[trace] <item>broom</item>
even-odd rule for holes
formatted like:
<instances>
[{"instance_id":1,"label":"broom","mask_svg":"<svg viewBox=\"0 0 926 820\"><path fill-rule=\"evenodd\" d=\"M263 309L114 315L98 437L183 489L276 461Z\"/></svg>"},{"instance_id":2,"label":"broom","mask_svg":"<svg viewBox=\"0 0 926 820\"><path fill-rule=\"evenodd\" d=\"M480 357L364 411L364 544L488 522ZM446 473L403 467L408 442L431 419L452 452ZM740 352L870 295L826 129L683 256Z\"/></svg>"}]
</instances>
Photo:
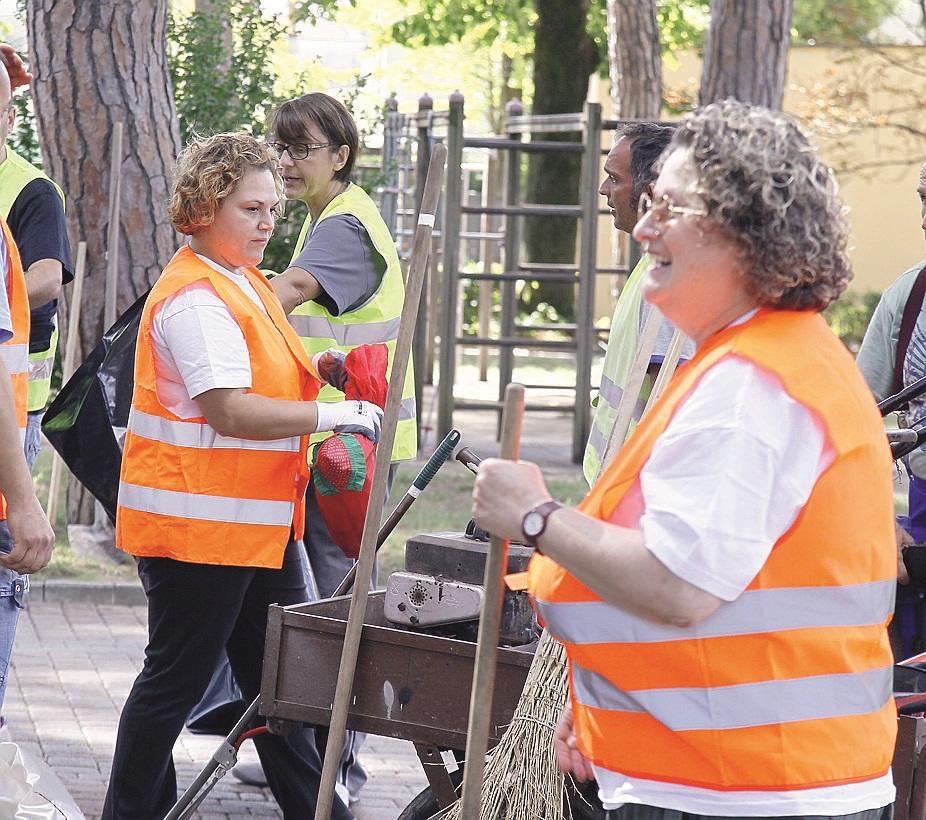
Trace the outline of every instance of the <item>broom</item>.
<instances>
[{"instance_id":1,"label":"broom","mask_svg":"<svg viewBox=\"0 0 926 820\"><path fill-rule=\"evenodd\" d=\"M566 789L566 778L557 764L553 748L553 734L568 697L568 680L565 649L544 629L540 639L513 719L486 765L480 805L480 820L561 820L572 815ZM644 324L626 386L618 407L615 424L608 438L598 473L600 478L628 434L633 414L656 343L662 315L658 309L652 307ZM461 820L461 802L457 801L438 816L443 820ZM659 373L665 384L677 364L677 356L667 358ZM681 348L680 341L673 338L673 347Z\"/></svg>"}]
</instances>

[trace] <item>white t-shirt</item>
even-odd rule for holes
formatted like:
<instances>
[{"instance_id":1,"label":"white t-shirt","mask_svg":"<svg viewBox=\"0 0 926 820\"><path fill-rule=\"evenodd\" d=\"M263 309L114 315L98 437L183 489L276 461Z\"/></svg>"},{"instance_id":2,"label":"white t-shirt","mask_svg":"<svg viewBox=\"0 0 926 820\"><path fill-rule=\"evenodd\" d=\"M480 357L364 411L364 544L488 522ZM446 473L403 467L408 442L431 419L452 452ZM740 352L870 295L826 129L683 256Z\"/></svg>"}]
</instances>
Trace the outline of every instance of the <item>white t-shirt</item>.
<instances>
[{"instance_id":1,"label":"white t-shirt","mask_svg":"<svg viewBox=\"0 0 926 820\"><path fill-rule=\"evenodd\" d=\"M156 372L156 388L160 402L180 418L192 418L203 415L194 400L196 396L215 388L251 388L251 372L247 345L242 331L229 308L220 298L210 283L203 281L185 287L164 301L152 322L152 341ZM235 283L266 314L266 309L246 276L224 268L206 257L197 254L198 258Z\"/></svg>"},{"instance_id":2,"label":"white t-shirt","mask_svg":"<svg viewBox=\"0 0 926 820\"><path fill-rule=\"evenodd\" d=\"M732 355L710 369L680 407L655 446L635 485L618 506L635 512L647 548L675 575L727 602L737 599L766 562L774 544L790 527L808 499L819 476L832 464L835 454L814 414L787 394L777 376ZM630 802L697 814L735 816L838 815L882 807L895 799L891 773L874 780L831 787L773 792L720 791L633 778L595 766L601 800L605 808L613 809Z\"/></svg>"}]
</instances>

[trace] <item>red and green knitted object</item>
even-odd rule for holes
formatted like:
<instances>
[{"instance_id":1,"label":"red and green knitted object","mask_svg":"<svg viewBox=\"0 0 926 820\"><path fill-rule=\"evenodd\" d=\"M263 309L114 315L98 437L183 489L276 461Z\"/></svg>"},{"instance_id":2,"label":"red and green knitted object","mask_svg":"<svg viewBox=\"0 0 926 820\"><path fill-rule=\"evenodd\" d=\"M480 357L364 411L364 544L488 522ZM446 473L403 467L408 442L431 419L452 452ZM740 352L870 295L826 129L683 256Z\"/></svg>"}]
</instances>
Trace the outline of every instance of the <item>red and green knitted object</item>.
<instances>
[{"instance_id":1,"label":"red and green knitted object","mask_svg":"<svg viewBox=\"0 0 926 820\"><path fill-rule=\"evenodd\" d=\"M320 512L333 541L350 557L356 559L359 554L366 512L370 494L375 464L375 444L361 434L339 433L328 438L312 449L312 470L314 491ZM385 374L388 358L386 345L362 345L349 352L345 360L345 370L348 375L344 393L347 399L372 401L381 407L385 404L387 383Z\"/></svg>"}]
</instances>

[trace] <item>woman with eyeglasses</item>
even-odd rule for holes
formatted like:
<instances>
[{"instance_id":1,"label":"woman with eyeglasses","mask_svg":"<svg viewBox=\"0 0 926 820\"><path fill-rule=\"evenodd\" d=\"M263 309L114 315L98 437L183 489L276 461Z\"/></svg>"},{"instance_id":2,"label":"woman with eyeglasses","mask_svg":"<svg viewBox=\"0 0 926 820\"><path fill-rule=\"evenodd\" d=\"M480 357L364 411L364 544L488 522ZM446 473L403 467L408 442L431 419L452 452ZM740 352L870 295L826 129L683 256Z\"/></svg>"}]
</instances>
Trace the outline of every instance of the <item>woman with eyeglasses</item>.
<instances>
[{"instance_id":1,"label":"woman with eyeglasses","mask_svg":"<svg viewBox=\"0 0 926 820\"><path fill-rule=\"evenodd\" d=\"M171 753L187 714L205 690L217 662L225 651L247 702L259 694L268 605L301 603L308 599L298 539L303 529L303 498L308 480L308 434L321 430L360 432L376 441L382 410L364 402L319 403L316 371L258 266L282 205L282 185L276 156L266 145L245 134L220 134L190 144L179 157L168 210L175 228L190 239L171 259L146 301L138 332L133 399L121 465L115 545L136 558L148 601L149 638L143 667L122 710L103 818L163 818L177 799L177 782ZM309 735L294 732L291 736L259 735L254 742L284 817L302 820L314 814L322 765ZM351 816L346 806L336 800L332 816L344 820Z\"/></svg>"},{"instance_id":2,"label":"woman with eyeglasses","mask_svg":"<svg viewBox=\"0 0 926 820\"><path fill-rule=\"evenodd\" d=\"M729 100L699 109L683 120L661 160L661 170L633 233L653 261L644 281L643 295L696 343L696 354L677 375L576 510L553 501L535 464L484 460L474 488L476 522L494 534L531 543L538 548L529 570L529 587L544 625L567 647L571 698L553 738L560 767L582 779L595 779L601 801L613 820L719 817L846 817L862 820L889 819L894 795L890 769L896 725L887 623L890 618L896 569L889 456L878 412L854 361L818 313L842 293L851 276L846 254L847 228L832 175L790 117Z\"/></svg>"},{"instance_id":3,"label":"woman with eyeglasses","mask_svg":"<svg viewBox=\"0 0 926 820\"><path fill-rule=\"evenodd\" d=\"M278 152L287 198L305 202L309 212L299 236L289 268L271 282L293 326L310 355L332 348L346 352L360 344L386 343L392 360L405 293L400 264L393 239L372 198L350 179L360 145L355 121L342 103L324 93L311 93L282 104L271 119L271 144ZM311 487L307 497L308 517L306 548L320 595L330 596L353 562L333 542L316 510ZM418 454L413 370L410 365L406 374L393 457L394 462L413 458ZM319 401L340 401L344 394L328 385L320 392Z\"/></svg>"}]
</instances>

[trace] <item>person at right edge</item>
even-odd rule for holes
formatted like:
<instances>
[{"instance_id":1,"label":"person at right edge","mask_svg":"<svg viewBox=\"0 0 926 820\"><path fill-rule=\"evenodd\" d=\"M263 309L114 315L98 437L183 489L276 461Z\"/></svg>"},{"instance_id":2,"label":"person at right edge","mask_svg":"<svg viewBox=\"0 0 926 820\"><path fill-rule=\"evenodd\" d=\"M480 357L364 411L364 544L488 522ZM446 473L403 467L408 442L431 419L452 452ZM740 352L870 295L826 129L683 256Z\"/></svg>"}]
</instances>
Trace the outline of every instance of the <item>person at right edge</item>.
<instances>
[{"instance_id":1,"label":"person at right edge","mask_svg":"<svg viewBox=\"0 0 926 820\"><path fill-rule=\"evenodd\" d=\"M857 355L857 363L878 402L901 390L926 375L926 312L922 310L926 285L926 262L920 261L897 279L883 294L875 310ZM890 629L892 644L897 661L926 650L926 590L917 590L910 584L903 559L903 551L915 542L926 542L926 451L920 447L903 460L909 479L907 515L899 517L896 527L896 540L898 552L898 583L894 617ZM922 395L910 401L905 423L912 427L926 421L926 396ZM926 162L920 169L917 191L920 203L922 229L926 232Z\"/></svg>"},{"instance_id":2,"label":"person at right edge","mask_svg":"<svg viewBox=\"0 0 926 820\"><path fill-rule=\"evenodd\" d=\"M498 537L525 541L537 547L529 567L529 589L544 625L566 648L570 698L553 736L559 766L583 780L594 780L610 820L687 820L753 817L890 819L895 795L891 766L897 725L888 629L896 580L890 453L874 400L850 354L819 314L846 289L851 273L846 251L848 232L834 177L792 119L779 112L727 100L697 109L681 122L663 159L651 196L643 195L634 235L652 259L643 281L643 296L695 342L696 354L681 369L577 509L553 501L537 465L487 458L474 483L474 514L478 524Z\"/></svg>"}]
</instances>

